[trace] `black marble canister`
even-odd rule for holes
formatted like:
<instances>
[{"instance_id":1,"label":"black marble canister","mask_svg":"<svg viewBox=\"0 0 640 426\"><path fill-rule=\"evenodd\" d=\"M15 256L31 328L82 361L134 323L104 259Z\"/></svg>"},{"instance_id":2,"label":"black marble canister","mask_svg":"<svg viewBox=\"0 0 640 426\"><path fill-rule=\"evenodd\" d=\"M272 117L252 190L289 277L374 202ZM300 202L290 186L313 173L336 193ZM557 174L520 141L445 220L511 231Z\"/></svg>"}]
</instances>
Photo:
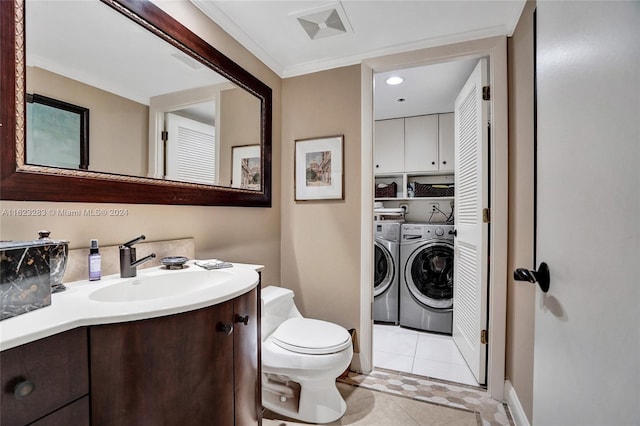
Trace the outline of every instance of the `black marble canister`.
<instances>
[{"instance_id":1,"label":"black marble canister","mask_svg":"<svg viewBox=\"0 0 640 426\"><path fill-rule=\"evenodd\" d=\"M50 254L49 245L44 242L31 241L27 242L0 242L0 321L50 305L51 301Z\"/></svg>"}]
</instances>

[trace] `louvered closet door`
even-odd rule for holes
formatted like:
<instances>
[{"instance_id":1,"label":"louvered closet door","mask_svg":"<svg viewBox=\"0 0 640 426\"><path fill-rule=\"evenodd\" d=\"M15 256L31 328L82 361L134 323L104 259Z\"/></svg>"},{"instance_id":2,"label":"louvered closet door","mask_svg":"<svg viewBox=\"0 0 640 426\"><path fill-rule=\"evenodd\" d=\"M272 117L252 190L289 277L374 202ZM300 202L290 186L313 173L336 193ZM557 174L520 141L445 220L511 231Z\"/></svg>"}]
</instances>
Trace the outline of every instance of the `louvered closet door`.
<instances>
[{"instance_id":1,"label":"louvered closet door","mask_svg":"<svg viewBox=\"0 0 640 426\"><path fill-rule=\"evenodd\" d=\"M482 101L482 87L487 84L487 60L481 59L455 100L455 173L456 183L455 216L457 234L454 250L453 339L480 385L486 383L486 361L487 345L481 343L481 333L487 326L487 225L483 223L482 208L488 206L487 158L488 154L488 102Z\"/></svg>"},{"instance_id":2,"label":"louvered closet door","mask_svg":"<svg viewBox=\"0 0 640 426\"><path fill-rule=\"evenodd\" d=\"M208 184L217 184L215 127L170 113L166 116L166 124L168 135L166 154L166 179Z\"/></svg>"}]
</instances>

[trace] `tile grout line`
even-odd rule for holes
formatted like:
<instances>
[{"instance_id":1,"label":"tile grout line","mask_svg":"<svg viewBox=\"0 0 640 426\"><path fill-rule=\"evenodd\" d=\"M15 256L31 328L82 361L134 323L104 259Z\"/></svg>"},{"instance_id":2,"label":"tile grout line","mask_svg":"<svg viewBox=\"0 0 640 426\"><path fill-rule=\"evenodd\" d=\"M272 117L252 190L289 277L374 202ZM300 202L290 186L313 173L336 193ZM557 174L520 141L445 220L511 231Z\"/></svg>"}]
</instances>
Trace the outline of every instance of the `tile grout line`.
<instances>
[{"instance_id":1,"label":"tile grout line","mask_svg":"<svg viewBox=\"0 0 640 426\"><path fill-rule=\"evenodd\" d=\"M413 354L411 368L411 372L412 374L415 366L417 351L418 343L420 336L416 334L416 339Z\"/></svg>"}]
</instances>

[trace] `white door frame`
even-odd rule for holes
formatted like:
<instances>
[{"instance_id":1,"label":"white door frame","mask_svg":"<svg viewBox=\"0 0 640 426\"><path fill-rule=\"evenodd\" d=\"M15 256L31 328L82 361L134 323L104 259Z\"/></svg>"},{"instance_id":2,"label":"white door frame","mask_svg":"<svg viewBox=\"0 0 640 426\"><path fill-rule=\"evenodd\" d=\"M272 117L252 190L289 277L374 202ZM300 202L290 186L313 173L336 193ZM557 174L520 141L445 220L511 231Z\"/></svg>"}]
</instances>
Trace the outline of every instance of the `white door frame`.
<instances>
[{"instance_id":1,"label":"white door frame","mask_svg":"<svg viewBox=\"0 0 640 426\"><path fill-rule=\"evenodd\" d=\"M373 329L372 312L373 297L371 289L373 253L373 195L374 191L373 154L373 74L403 68L440 63L460 59L488 57L490 62L491 114L492 131L490 145L490 183L491 203L489 299L489 347L487 371L487 387L490 397L500 401L504 400L506 333L507 274L508 201L508 122L507 65L507 36L499 36L368 59L361 64L361 133L361 256L360 357L353 366L364 372L372 371L372 333Z\"/></svg>"}]
</instances>

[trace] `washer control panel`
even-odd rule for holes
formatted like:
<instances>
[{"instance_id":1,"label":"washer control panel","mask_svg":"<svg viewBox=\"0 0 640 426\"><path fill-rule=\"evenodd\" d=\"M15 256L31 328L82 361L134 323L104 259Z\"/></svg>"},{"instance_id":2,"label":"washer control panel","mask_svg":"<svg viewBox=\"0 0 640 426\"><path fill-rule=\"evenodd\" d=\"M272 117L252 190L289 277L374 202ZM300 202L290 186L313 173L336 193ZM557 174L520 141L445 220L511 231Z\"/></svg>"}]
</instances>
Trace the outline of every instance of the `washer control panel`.
<instances>
[{"instance_id":1,"label":"washer control panel","mask_svg":"<svg viewBox=\"0 0 640 426\"><path fill-rule=\"evenodd\" d=\"M419 240L421 241L435 238L440 239L452 240L453 236L454 226L445 224L403 224L401 228L401 242L409 242Z\"/></svg>"}]
</instances>

